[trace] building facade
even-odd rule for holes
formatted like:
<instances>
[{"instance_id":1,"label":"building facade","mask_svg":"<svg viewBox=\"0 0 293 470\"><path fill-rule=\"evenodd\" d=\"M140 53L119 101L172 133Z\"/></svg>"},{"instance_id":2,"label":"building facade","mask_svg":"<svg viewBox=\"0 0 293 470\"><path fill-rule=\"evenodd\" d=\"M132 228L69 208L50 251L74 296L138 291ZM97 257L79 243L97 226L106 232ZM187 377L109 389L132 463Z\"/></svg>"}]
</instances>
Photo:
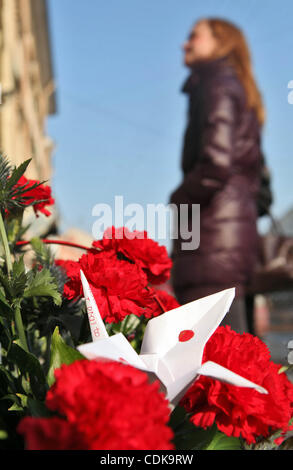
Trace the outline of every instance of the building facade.
<instances>
[{"instance_id":1,"label":"building facade","mask_svg":"<svg viewBox=\"0 0 293 470\"><path fill-rule=\"evenodd\" d=\"M46 130L46 121L48 116L56 112L56 106L55 89L53 73L47 5L45 0L0 0L0 75L1 93L0 116L0 149L13 164L17 165L29 158L33 158L26 173L28 178L44 181L50 180L52 173L52 163L51 158L54 145Z\"/></svg>"}]
</instances>

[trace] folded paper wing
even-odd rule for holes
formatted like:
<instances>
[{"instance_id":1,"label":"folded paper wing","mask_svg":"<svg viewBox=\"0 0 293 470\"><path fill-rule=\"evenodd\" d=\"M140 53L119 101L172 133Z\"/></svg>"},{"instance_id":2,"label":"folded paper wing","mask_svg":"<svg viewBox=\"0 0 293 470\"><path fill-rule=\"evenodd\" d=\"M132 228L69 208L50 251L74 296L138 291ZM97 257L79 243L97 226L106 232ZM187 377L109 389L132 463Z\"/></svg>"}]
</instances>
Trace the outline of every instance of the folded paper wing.
<instances>
[{"instance_id":1,"label":"folded paper wing","mask_svg":"<svg viewBox=\"0 0 293 470\"><path fill-rule=\"evenodd\" d=\"M184 395L196 378L202 375L228 383L235 386L251 388L256 390L260 393L264 394L268 393L266 389L252 382L222 366L212 361L206 361L196 372L196 374L190 372L185 375L170 383L166 386L167 392L167 397L171 403L175 406Z\"/></svg>"},{"instance_id":2,"label":"folded paper wing","mask_svg":"<svg viewBox=\"0 0 293 470\"><path fill-rule=\"evenodd\" d=\"M165 313L148 321L144 335L140 354L139 356L122 333L109 337L88 283L81 270L81 278L87 307L93 342L78 346L79 351L89 359L103 359L114 360L127 363L148 373L151 378L157 377L165 390L167 397L172 404L176 405L192 382L200 375L205 375L242 387L251 387L262 393L268 393L265 389L254 383L213 362L209 361L202 365L202 357L205 344L218 326L231 306L235 293L235 288L228 289L195 301ZM99 334L95 335L96 327Z\"/></svg>"},{"instance_id":3,"label":"folded paper wing","mask_svg":"<svg viewBox=\"0 0 293 470\"><path fill-rule=\"evenodd\" d=\"M224 382L226 382L235 385L235 386L252 388L256 389L260 393L266 394L268 393L266 389L248 380L243 377L220 365L212 361L208 361L202 365L198 371L198 374L207 376L212 378L219 379Z\"/></svg>"},{"instance_id":4,"label":"folded paper wing","mask_svg":"<svg viewBox=\"0 0 293 470\"><path fill-rule=\"evenodd\" d=\"M174 377L186 374L193 370L197 370L201 366L202 362L203 351L206 343L219 325L228 311L233 301L235 294L235 289L231 288L216 293L181 306L152 319L147 324L144 335L141 350L141 355L148 354L158 354L164 361L169 368ZM184 333L188 335L184 339Z\"/></svg>"},{"instance_id":5,"label":"folded paper wing","mask_svg":"<svg viewBox=\"0 0 293 470\"><path fill-rule=\"evenodd\" d=\"M78 349L88 360L113 360L128 364L147 373L151 381L158 380L158 376L141 360L139 356L122 333L118 333L110 337L101 339L101 340L85 344L78 347ZM161 380L161 389L167 396L167 390L163 382Z\"/></svg>"},{"instance_id":6,"label":"folded paper wing","mask_svg":"<svg viewBox=\"0 0 293 470\"><path fill-rule=\"evenodd\" d=\"M94 359L98 357L100 358L105 357L105 358L130 364L136 367L141 369L148 370L147 367L122 333L118 333L110 337L102 339L97 342L93 342L82 345L78 347L79 351L89 359Z\"/></svg>"}]
</instances>

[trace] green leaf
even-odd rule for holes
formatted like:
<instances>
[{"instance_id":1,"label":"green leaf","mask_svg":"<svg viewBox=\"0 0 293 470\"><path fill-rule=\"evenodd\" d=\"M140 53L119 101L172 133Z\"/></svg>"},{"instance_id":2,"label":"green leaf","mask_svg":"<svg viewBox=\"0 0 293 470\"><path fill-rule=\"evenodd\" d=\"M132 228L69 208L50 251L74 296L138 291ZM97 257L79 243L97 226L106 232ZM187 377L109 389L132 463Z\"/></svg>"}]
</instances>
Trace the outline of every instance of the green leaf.
<instances>
[{"instance_id":1,"label":"green leaf","mask_svg":"<svg viewBox=\"0 0 293 470\"><path fill-rule=\"evenodd\" d=\"M10 382L12 383L13 381L13 375L11 373L4 365L0 364L0 373L1 385L3 385L4 381L4 379L7 383Z\"/></svg>"},{"instance_id":2,"label":"green leaf","mask_svg":"<svg viewBox=\"0 0 293 470\"><path fill-rule=\"evenodd\" d=\"M12 173L10 177L7 181L6 187L9 189L10 189L18 182L21 177L25 172L31 160L32 159L29 159L21 163L19 167L13 169Z\"/></svg>"},{"instance_id":3,"label":"green leaf","mask_svg":"<svg viewBox=\"0 0 293 470\"><path fill-rule=\"evenodd\" d=\"M30 243L35 253L36 253L37 259L41 264L47 266L47 264L51 263L52 261L52 255L51 251L49 247L45 245L39 237L35 237L30 240Z\"/></svg>"},{"instance_id":4,"label":"green leaf","mask_svg":"<svg viewBox=\"0 0 293 470\"><path fill-rule=\"evenodd\" d=\"M60 294L62 295L64 290L64 285L68 279L66 273L62 267L55 265L55 258L53 253L51 247L47 245L38 237L33 237L30 241L32 247L35 253L36 261L36 267L40 266L49 270L54 281L57 287Z\"/></svg>"},{"instance_id":5,"label":"green leaf","mask_svg":"<svg viewBox=\"0 0 293 470\"><path fill-rule=\"evenodd\" d=\"M0 430L0 440L4 440L8 438L8 433L4 430Z\"/></svg>"},{"instance_id":6,"label":"green leaf","mask_svg":"<svg viewBox=\"0 0 293 470\"><path fill-rule=\"evenodd\" d=\"M12 275L16 277L18 277L24 274L25 272L25 267L23 257L24 259L24 255L21 255L18 260L14 261L13 266Z\"/></svg>"},{"instance_id":7,"label":"green leaf","mask_svg":"<svg viewBox=\"0 0 293 470\"><path fill-rule=\"evenodd\" d=\"M78 341L78 339L80 336L82 326L84 319L84 317L77 315L76 315L69 313L63 313L58 316L59 324L59 326L61 321L63 323L62 324L70 334L74 341ZM68 309L70 308L69 306Z\"/></svg>"},{"instance_id":8,"label":"green leaf","mask_svg":"<svg viewBox=\"0 0 293 470\"><path fill-rule=\"evenodd\" d=\"M47 408L44 402L37 400L33 399L30 397L28 397L27 402L27 406L29 410L31 416L36 417L46 417L51 416L51 413Z\"/></svg>"},{"instance_id":9,"label":"green leaf","mask_svg":"<svg viewBox=\"0 0 293 470\"><path fill-rule=\"evenodd\" d=\"M8 393L0 398L0 400L6 401L7 400L17 404L20 406L21 405L21 401L20 397L16 394Z\"/></svg>"},{"instance_id":10,"label":"green leaf","mask_svg":"<svg viewBox=\"0 0 293 470\"><path fill-rule=\"evenodd\" d=\"M10 278L0 269L0 281L2 285L2 292L6 292L6 299L8 295L8 297L12 299L17 299L22 297L24 291L26 286L27 281L27 277L25 272L25 268L23 260L23 256L22 256L13 263L11 276Z\"/></svg>"},{"instance_id":11,"label":"green leaf","mask_svg":"<svg viewBox=\"0 0 293 470\"><path fill-rule=\"evenodd\" d=\"M25 407L26 409L27 403L27 396L19 393L15 394L8 394L2 397L1 400L5 400L12 401L12 405L8 408L8 411L23 411Z\"/></svg>"},{"instance_id":12,"label":"green leaf","mask_svg":"<svg viewBox=\"0 0 293 470\"><path fill-rule=\"evenodd\" d=\"M127 315L123 321L121 323L121 330L120 330L125 336L129 334L134 331L140 322L139 316L138 318L137 315L131 314L132 315Z\"/></svg>"},{"instance_id":13,"label":"green leaf","mask_svg":"<svg viewBox=\"0 0 293 470\"><path fill-rule=\"evenodd\" d=\"M7 357L10 361L17 365L20 370L21 374L28 374L30 379L30 383L31 389L36 398L40 399L44 399L47 389L47 385L46 378L41 365L37 357L23 349L14 342L13 342L9 351Z\"/></svg>"},{"instance_id":14,"label":"green leaf","mask_svg":"<svg viewBox=\"0 0 293 470\"><path fill-rule=\"evenodd\" d=\"M209 444L203 449L206 450L241 450L241 443L239 438L233 437L228 436L223 433L219 431L216 431L213 438Z\"/></svg>"},{"instance_id":15,"label":"green leaf","mask_svg":"<svg viewBox=\"0 0 293 470\"><path fill-rule=\"evenodd\" d=\"M9 395L9 399L11 399L11 396L16 396L16 391L17 393L18 387L17 380L11 371L9 371L7 366L1 365L0 366L0 395L1 399L4 399L4 397Z\"/></svg>"},{"instance_id":16,"label":"green leaf","mask_svg":"<svg viewBox=\"0 0 293 470\"><path fill-rule=\"evenodd\" d=\"M57 326L53 333L51 341L51 350L50 365L47 378L49 386L53 384L55 379L54 374L55 369L59 368L63 364L70 364L77 360L84 359L84 357L79 352L79 351L67 345L63 339L59 332L59 328Z\"/></svg>"},{"instance_id":17,"label":"green leaf","mask_svg":"<svg viewBox=\"0 0 293 470\"><path fill-rule=\"evenodd\" d=\"M43 269L34 273L33 271L29 271L28 276L28 284L24 291L24 298L35 297L51 297L56 305L61 305L62 301L62 295L58 292L58 288L53 277L48 269L44 268Z\"/></svg>"},{"instance_id":18,"label":"green leaf","mask_svg":"<svg viewBox=\"0 0 293 470\"><path fill-rule=\"evenodd\" d=\"M5 292L3 287L1 285L0 287L0 302L10 309L11 309L11 307L8 302L5 296Z\"/></svg>"},{"instance_id":19,"label":"green leaf","mask_svg":"<svg viewBox=\"0 0 293 470\"><path fill-rule=\"evenodd\" d=\"M182 406L177 405L172 412L170 418L169 424L175 432L176 428L179 428L181 424L185 422L187 418L187 414L185 410Z\"/></svg>"},{"instance_id":20,"label":"green leaf","mask_svg":"<svg viewBox=\"0 0 293 470\"><path fill-rule=\"evenodd\" d=\"M22 406L17 404L18 403L13 403L13 404L8 410L8 411L21 412L23 411L23 407Z\"/></svg>"},{"instance_id":21,"label":"green leaf","mask_svg":"<svg viewBox=\"0 0 293 470\"><path fill-rule=\"evenodd\" d=\"M206 430L202 428L196 427L190 420L188 415L183 407L177 405L173 411L170 418L169 426L173 429L174 433L174 444L176 449L183 450L201 450L208 446L208 445L212 440L218 428L214 425Z\"/></svg>"},{"instance_id":22,"label":"green leaf","mask_svg":"<svg viewBox=\"0 0 293 470\"><path fill-rule=\"evenodd\" d=\"M241 444L240 439L227 436L218 430L215 424L206 430L202 428L196 427L189 421L189 417L183 407L177 406L172 412L169 424L173 430L175 435L174 442L176 449L185 450L241 450Z\"/></svg>"},{"instance_id":23,"label":"green leaf","mask_svg":"<svg viewBox=\"0 0 293 470\"><path fill-rule=\"evenodd\" d=\"M28 206L32 206L38 203L47 200L36 200L32 198L29 192L42 185L44 182L37 181L33 183L30 179L22 184L18 183L26 170L31 160L27 160L23 162L17 167L12 167L4 155L0 153L0 207L3 212L7 208L9 212L16 211L18 215Z\"/></svg>"},{"instance_id":24,"label":"green leaf","mask_svg":"<svg viewBox=\"0 0 293 470\"><path fill-rule=\"evenodd\" d=\"M0 187L2 191L3 186L5 186L10 175L11 175L12 169L11 165L6 156L1 153L0 154Z\"/></svg>"}]
</instances>

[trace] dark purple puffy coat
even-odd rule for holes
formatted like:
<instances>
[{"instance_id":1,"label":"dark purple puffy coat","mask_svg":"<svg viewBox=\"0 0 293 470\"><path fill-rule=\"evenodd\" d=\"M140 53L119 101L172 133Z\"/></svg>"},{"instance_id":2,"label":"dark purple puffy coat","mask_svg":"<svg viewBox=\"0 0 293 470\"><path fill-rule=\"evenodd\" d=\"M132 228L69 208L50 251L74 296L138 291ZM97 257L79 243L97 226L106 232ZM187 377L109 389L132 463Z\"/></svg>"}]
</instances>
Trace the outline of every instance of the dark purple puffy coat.
<instances>
[{"instance_id":1,"label":"dark purple puffy coat","mask_svg":"<svg viewBox=\"0 0 293 470\"><path fill-rule=\"evenodd\" d=\"M171 195L170 202L176 204L200 204L200 247L192 251L182 251L182 239L174 240L172 253L173 265L171 280L178 300L182 302L204 296L229 287L236 287L236 296L242 296L254 266L257 252L257 220L256 197L259 186L261 157L260 138L261 130L255 112L247 107L245 91L234 70L224 58L196 65L184 86L183 91L189 96L188 124L185 132L182 159L183 182ZM185 294L189 289L192 293L191 298L187 300Z\"/></svg>"}]
</instances>

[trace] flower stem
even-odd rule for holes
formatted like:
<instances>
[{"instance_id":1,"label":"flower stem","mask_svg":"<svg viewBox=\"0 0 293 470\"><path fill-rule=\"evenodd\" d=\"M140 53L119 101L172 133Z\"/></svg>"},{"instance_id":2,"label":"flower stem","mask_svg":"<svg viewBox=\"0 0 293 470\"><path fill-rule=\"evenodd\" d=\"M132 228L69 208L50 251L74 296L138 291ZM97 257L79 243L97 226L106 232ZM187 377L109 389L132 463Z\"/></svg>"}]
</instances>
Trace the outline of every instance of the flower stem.
<instances>
[{"instance_id":1,"label":"flower stem","mask_svg":"<svg viewBox=\"0 0 293 470\"><path fill-rule=\"evenodd\" d=\"M17 305L15 308L15 322L17 329L21 347L27 352L29 352L29 348L28 347L26 338L23 324L21 314L20 307Z\"/></svg>"},{"instance_id":2,"label":"flower stem","mask_svg":"<svg viewBox=\"0 0 293 470\"><path fill-rule=\"evenodd\" d=\"M0 232L4 249L6 260L8 275L9 276L10 276L12 269L12 264L11 255L8 242L7 236L1 211L0 212Z\"/></svg>"},{"instance_id":3,"label":"flower stem","mask_svg":"<svg viewBox=\"0 0 293 470\"><path fill-rule=\"evenodd\" d=\"M60 240L41 239L42 242L46 244L55 244L67 246L85 250L93 250L100 251L100 249L96 247L89 247L71 242ZM30 244L30 241L28 240L20 240L22 241L17 241L16 244L18 246L24 246Z\"/></svg>"},{"instance_id":4,"label":"flower stem","mask_svg":"<svg viewBox=\"0 0 293 470\"><path fill-rule=\"evenodd\" d=\"M9 247L8 240L2 215L0 210L0 232L3 245L5 254L7 268L8 276L11 277L12 267L12 262L11 255ZM23 324L21 316L20 306L18 305L14 309L15 319L15 323L17 330L21 346L25 351L29 352Z\"/></svg>"}]
</instances>

